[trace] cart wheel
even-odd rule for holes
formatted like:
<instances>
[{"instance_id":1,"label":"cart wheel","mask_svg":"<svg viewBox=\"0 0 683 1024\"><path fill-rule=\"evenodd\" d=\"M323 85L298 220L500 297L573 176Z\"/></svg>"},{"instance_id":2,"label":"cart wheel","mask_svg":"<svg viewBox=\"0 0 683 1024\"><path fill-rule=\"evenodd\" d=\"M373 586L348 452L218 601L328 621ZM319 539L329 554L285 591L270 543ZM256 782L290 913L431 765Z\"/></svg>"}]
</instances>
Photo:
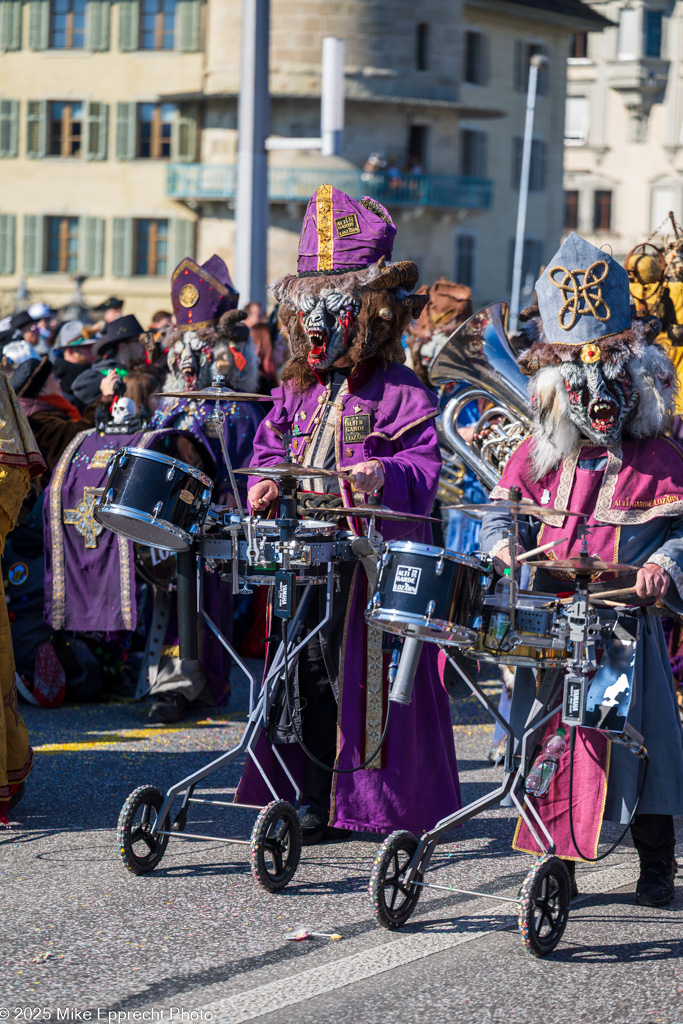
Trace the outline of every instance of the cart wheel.
<instances>
[{"instance_id":1,"label":"cart wheel","mask_svg":"<svg viewBox=\"0 0 683 1024\"><path fill-rule=\"evenodd\" d=\"M128 870L137 875L149 873L159 864L165 852L169 836L152 836L150 832L163 802L163 796L157 788L147 784L134 790L124 803L118 819L117 832L121 857Z\"/></svg>"},{"instance_id":2,"label":"cart wheel","mask_svg":"<svg viewBox=\"0 0 683 1024\"><path fill-rule=\"evenodd\" d=\"M276 892L284 888L294 876L299 863L302 847L302 834L298 816L292 805L285 801L273 801L261 810L256 821L251 835L250 854L253 875L257 882L269 892Z\"/></svg>"},{"instance_id":3,"label":"cart wheel","mask_svg":"<svg viewBox=\"0 0 683 1024\"><path fill-rule=\"evenodd\" d=\"M370 878L369 887L373 902L375 916L379 924L390 930L399 928L409 919L418 901L422 887L413 883L406 887L403 881L404 875L418 847L418 837L407 831L397 831L388 836L380 848L374 862ZM416 881L422 882L422 875L418 873Z\"/></svg>"},{"instance_id":4,"label":"cart wheel","mask_svg":"<svg viewBox=\"0 0 683 1024\"><path fill-rule=\"evenodd\" d=\"M535 957L544 957L553 952L562 937L567 923L571 896L569 873L563 861L553 855L544 855L538 859L526 877L520 890L519 928L525 947Z\"/></svg>"}]
</instances>

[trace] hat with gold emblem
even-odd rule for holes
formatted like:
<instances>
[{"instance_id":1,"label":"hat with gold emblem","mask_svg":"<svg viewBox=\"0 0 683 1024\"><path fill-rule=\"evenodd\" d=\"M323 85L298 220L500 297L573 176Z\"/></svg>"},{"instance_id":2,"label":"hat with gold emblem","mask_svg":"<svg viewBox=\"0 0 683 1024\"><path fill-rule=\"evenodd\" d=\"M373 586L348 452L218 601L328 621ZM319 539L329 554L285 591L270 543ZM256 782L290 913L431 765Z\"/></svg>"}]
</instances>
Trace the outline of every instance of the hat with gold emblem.
<instances>
[{"instance_id":1,"label":"hat with gold emblem","mask_svg":"<svg viewBox=\"0 0 683 1024\"><path fill-rule=\"evenodd\" d=\"M184 258L174 270L171 281L171 296L176 325L181 331L202 329L216 323L225 312L237 308L239 296L233 284L226 264L219 256L215 254L201 266L189 257Z\"/></svg>"}]
</instances>

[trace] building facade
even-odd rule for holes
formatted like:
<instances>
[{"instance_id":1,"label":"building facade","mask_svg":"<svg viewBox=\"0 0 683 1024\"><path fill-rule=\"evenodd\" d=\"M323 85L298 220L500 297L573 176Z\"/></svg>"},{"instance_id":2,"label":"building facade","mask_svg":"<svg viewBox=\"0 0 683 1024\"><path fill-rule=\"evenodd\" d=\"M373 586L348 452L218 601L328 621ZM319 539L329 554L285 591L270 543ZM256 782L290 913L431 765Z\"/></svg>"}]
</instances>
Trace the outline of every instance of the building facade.
<instances>
[{"instance_id":1,"label":"building facade","mask_svg":"<svg viewBox=\"0 0 683 1024\"><path fill-rule=\"evenodd\" d=\"M683 4L678 0L607 0L590 5L612 23L600 36L575 36L568 65L568 90L565 139L565 230L577 230L598 246L609 245L616 258L623 260L632 247L650 238L658 244L673 233L668 213L672 210L679 221L683 219Z\"/></svg>"},{"instance_id":2,"label":"building facade","mask_svg":"<svg viewBox=\"0 0 683 1024\"><path fill-rule=\"evenodd\" d=\"M240 41L242 0L0 0L0 171L4 185L0 206L0 313L11 309L19 287L60 307L70 299L76 274L84 277L83 294L93 304L110 294L120 294L143 321L168 302L168 274L178 260L188 253L202 260L217 251L233 266ZM270 279L293 268L305 201L324 180L356 196L370 194L387 205L399 228L395 257L416 259L426 282L443 275L471 284L480 304L509 295L528 60L535 51L548 55L537 107L525 267L530 280L558 242L562 227L562 142L567 48L570 37L600 26L600 18L577 0L421 0L419 6L408 0L271 0L270 86L272 135L316 137L320 130L320 65L323 36L332 35L346 39L346 123L341 156L327 159L313 150L271 152L269 159L270 220L267 267Z\"/></svg>"}]
</instances>

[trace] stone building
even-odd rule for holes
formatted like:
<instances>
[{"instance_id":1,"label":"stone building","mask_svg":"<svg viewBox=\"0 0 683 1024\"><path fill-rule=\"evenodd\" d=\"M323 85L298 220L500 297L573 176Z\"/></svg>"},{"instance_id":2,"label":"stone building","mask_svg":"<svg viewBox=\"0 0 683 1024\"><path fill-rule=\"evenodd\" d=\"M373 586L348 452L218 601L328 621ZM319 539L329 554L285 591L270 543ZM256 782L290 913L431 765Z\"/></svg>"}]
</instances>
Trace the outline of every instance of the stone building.
<instances>
[{"instance_id":1,"label":"stone building","mask_svg":"<svg viewBox=\"0 0 683 1024\"><path fill-rule=\"evenodd\" d=\"M233 263L241 0L0 0L0 169L4 186L0 203L0 310L8 308L23 278L31 296L63 305L73 292L73 275L84 275L83 293L90 302L118 293L143 320L168 302L168 274L178 259L189 252L203 260L215 250ZM268 268L270 278L293 267L304 204L319 183L328 181L354 195L371 194L388 206L399 228L395 258L416 258L426 282L444 273L471 284L480 303L509 294L528 59L533 52L544 51L549 59L538 101L525 265L530 279L557 243L562 227L562 138L568 39L602 26L602 18L578 0L368 0L271 0L271 132L285 137L319 135L321 38L329 34L346 39L346 123L342 155L328 159L311 150L270 153L270 222Z\"/></svg>"},{"instance_id":2,"label":"stone building","mask_svg":"<svg viewBox=\"0 0 683 1024\"><path fill-rule=\"evenodd\" d=\"M679 0L605 0L589 4L595 11L609 20L610 25L600 36L579 33L573 38L568 67L568 91L565 136L565 230L576 229L598 246L609 245L616 258L622 260L632 247L654 235L656 243L672 233L668 213L672 210L679 221L683 218L683 3Z\"/></svg>"}]
</instances>

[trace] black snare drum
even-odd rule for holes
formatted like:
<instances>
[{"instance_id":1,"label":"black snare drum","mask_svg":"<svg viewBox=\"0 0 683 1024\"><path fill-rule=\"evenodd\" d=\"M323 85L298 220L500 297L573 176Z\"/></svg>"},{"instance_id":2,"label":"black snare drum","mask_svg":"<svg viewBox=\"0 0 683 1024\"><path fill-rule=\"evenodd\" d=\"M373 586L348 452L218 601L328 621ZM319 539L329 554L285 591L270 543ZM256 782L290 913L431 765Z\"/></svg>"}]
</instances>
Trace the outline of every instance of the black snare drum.
<instances>
[{"instance_id":1,"label":"black snare drum","mask_svg":"<svg viewBox=\"0 0 683 1024\"><path fill-rule=\"evenodd\" d=\"M482 620L483 601L490 578L490 571L485 563L477 559L425 544L397 541L383 544L376 589L365 615L368 622L386 631L436 642L466 645L475 642Z\"/></svg>"},{"instance_id":2,"label":"black snare drum","mask_svg":"<svg viewBox=\"0 0 683 1024\"><path fill-rule=\"evenodd\" d=\"M113 457L105 492L94 512L95 519L107 528L132 540L152 547L181 551L187 549L201 528L208 510L213 486L211 479L199 470L183 462L150 450L138 448L122 448Z\"/></svg>"}]
</instances>

